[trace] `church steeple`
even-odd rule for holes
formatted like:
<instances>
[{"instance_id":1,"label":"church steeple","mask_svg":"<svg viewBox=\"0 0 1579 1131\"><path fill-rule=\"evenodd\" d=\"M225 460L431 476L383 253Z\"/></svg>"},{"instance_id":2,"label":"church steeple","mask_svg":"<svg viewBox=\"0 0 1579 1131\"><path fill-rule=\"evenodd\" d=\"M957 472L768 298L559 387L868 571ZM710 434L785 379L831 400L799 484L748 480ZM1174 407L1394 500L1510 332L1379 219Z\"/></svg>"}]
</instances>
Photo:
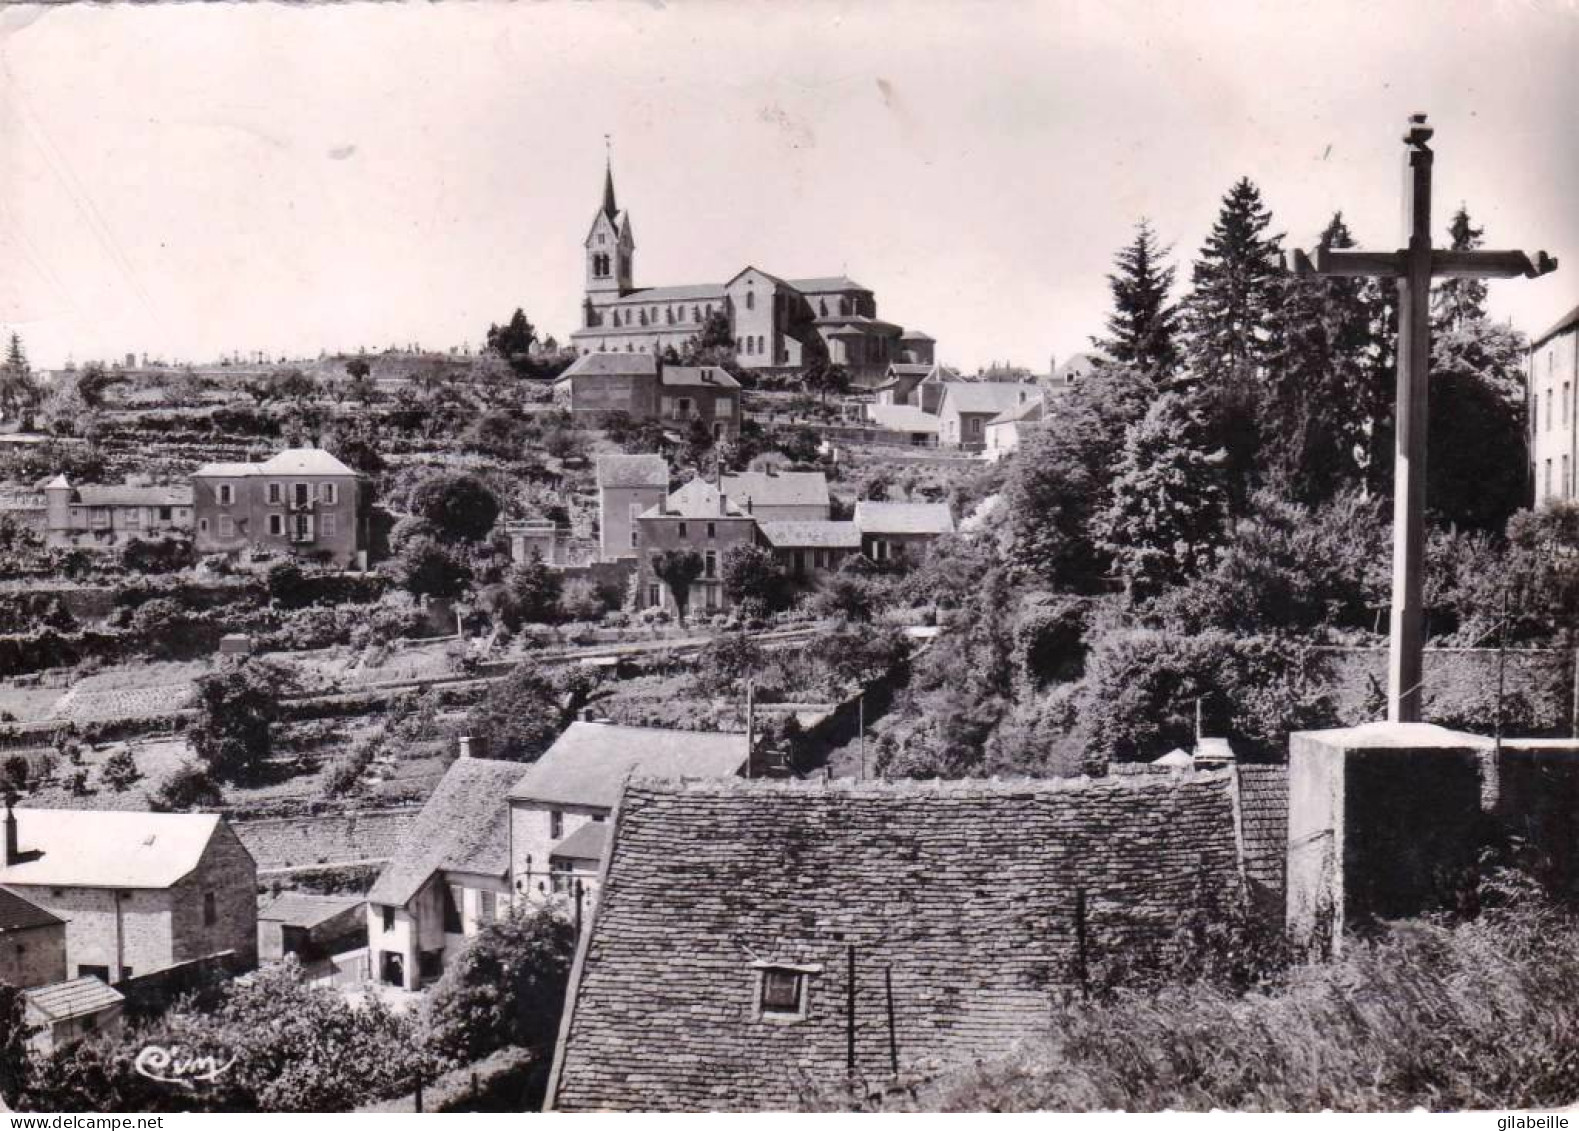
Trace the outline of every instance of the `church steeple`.
<instances>
[{"instance_id":1,"label":"church steeple","mask_svg":"<svg viewBox=\"0 0 1579 1131\"><path fill-rule=\"evenodd\" d=\"M606 174L603 203L603 212L612 220L616 218L618 214L612 171L611 153L606 159Z\"/></svg>"},{"instance_id":2,"label":"church steeple","mask_svg":"<svg viewBox=\"0 0 1579 1131\"><path fill-rule=\"evenodd\" d=\"M619 210L612 175L611 151L606 157L605 181L602 201L586 240L586 289L588 301L594 305L610 296L623 295L633 289L634 239L628 215ZM589 314L588 325L598 324Z\"/></svg>"}]
</instances>

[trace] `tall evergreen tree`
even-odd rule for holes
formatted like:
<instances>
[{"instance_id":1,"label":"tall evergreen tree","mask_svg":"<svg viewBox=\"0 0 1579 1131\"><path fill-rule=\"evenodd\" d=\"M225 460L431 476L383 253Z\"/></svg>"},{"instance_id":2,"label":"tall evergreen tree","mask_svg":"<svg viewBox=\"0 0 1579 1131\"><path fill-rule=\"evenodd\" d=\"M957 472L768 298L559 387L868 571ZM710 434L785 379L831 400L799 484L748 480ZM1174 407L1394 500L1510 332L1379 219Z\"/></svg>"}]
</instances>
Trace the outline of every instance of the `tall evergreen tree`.
<instances>
[{"instance_id":1,"label":"tall evergreen tree","mask_svg":"<svg viewBox=\"0 0 1579 1131\"><path fill-rule=\"evenodd\" d=\"M21 338L14 332L10 335L4 362L0 364L0 419L9 419L15 417L25 417L36 407L40 397L39 389L33 379L32 373Z\"/></svg>"},{"instance_id":2,"label":"tall evergreen tree","mask_svg":"<svg viewBox=\"0 0 1579 1131\"><path fill-rule=\"evenodd\" d=\"M1144 418L1127 431L1124 450L1115 469L1111 503L1095 524L1102 547L1110 554L1132 600L1145 600L1212 567L1228 533L1229 495L1225 474L1226 454L1213 442L1208 391L1198 379L1180 380L1154 402Z\"/></svg>"},{"instance_id":3,"label":"tall evergreen tree","mask_svg":"<svg viewBox=\"0 0 1579 1131\"><path fill-rule=\"evenodd\" d=\"M1192 288L1182 307L1188 367L1202 384L1201 401L1215 445L1224 449L1230 504L1237 513L1244 508L1255 485L1255 462L1260 447L1257 414L1260 398L1258 387L1275 346L1273 318L1284 286L1280 259L1282 234L1269 232L1272 218L1255 183L1243 177L1224 196L1219 215L1192 268Z\"/></svg>"},{"instance_id":4,"label":"tall evergreen tree","mask_svg":"<svg viewBox=\"0 0 1579 1131\"><path fill-rule=\"evenodd\" d=\"M1432 329L1434 334L1444 333L1484 319L1486 315L1487 283L1481 278L1445 278L1436 283L1432 297ZM1450 247L1452 251L1467 251L1482 247L1484 243L1484 229L1473 226L1466 207L1462 203L1453 216L1449 229Z\"/></svg>"},{"instance_id":5,"label":"tall evergreen tree","mask_svg":"<svg viewBox=\"0 0 1579 1131\"><path fill-rule=\"evenodd\" d=\"M1375 317L1364 278L1284 276L1281 296L1271 322L1273 331L1260 412L1262 451L1258 466L1286 498L1308 503L1322 502L1344 488L1362 484L1370 428L1362 406L1377 398L1373 389L1378 352L1372 330ZM1349 248L1355 243L1341 213L1336 213L1319 239L1321 248Z\"/></svg>"},{"instance_id":6,"label":"tall evergreen tree","mask_svg":"<svg viewBox=\"0 0 1579 1131\"><path fill-rule=\"evenodd\" d=\"M1115 255L1115 272L1107 276L1113 299L1113 309L1106 322L1109 338L1094 338L1092 343L1110 358L1160 379L1173 375L1180 361L1176 339L1178 330L1177 308L1168 301L1175 277L1175 268L1165 262L1169 249L1160 247L1148 221L1142 218L1137 225L1135 239Z\"/></svg>"}]
</instances>

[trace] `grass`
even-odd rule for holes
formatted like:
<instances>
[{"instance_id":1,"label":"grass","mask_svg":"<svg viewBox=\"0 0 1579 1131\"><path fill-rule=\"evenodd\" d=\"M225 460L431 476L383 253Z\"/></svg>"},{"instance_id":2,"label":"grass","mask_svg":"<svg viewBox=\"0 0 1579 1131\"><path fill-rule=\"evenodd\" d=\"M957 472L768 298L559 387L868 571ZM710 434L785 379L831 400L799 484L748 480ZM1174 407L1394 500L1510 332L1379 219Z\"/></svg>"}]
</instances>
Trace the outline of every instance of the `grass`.
<instances>
[{"instance_id":1,"label":"grass","mask_svg":"<svg viewBox=\"0 0 1579 1131\"><path fill-rule=\"evenodd\" d=\"M1049 1032L1016 1056L937 1081L916 1095L915 1106L931 1110L1158 1110L1357 1111L1524 1109L1564 1106L1579 1100L1579 936L1576 917L1527 901L1521 910L1492 912L1458 926L1413 922L1396 926L1382 938L1352 942L1341 961L1296 969L1277 987L1240 996L1201 982L1149 992L1121 991L1107 1001L1056 1008Z\"/></svg>"}]
</instances>

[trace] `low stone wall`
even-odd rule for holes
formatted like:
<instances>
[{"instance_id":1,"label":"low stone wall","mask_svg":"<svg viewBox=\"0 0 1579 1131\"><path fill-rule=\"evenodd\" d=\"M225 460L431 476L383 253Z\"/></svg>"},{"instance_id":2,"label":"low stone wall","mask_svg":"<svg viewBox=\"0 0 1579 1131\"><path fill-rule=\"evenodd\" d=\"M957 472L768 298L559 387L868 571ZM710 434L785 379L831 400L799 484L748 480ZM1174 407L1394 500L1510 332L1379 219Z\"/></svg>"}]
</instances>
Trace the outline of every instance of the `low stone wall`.
<instances>
[{"instance_id":1,"label":"low stone wall","mask_svg":"<svg viewBox=\"0 0 1579 1131\"><path fill-rule=\"evenodd\" d=\"M256 860L259 873L319 865L389 860L393 856L401 840L416 818L418 809L373 810L341 814L238 822L233 827Z\"/></svg>"}]
</instances>

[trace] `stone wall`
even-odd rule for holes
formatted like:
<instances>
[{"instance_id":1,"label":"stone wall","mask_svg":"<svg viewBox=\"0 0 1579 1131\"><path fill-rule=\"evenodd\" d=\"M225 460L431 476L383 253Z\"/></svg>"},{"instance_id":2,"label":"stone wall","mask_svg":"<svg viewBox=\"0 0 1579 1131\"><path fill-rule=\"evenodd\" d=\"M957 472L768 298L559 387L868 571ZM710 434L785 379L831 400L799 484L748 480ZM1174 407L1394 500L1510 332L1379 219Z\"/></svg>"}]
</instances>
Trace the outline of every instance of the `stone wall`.
<instances>
[{"instance_id":1,"label":"stone wall","mask_svg":"<svg viewBox=\"0 0 1579 1131\"><path fill-rule=\"evenodd\" d=\"M28 988L65 980L67 976L65 941L65 928L63 924L50 924L6 932L4 941L0 943L0 981L19 988Z\"/></svg>"},{"instance_id":2,"label":"stone wall","mask_svg":"<svg viewBox=\"0 0 1579 1131\"><path fill-rule=\"evenodd\" d=\"M174 962L188 962L222 952L232 952L244 968L257 964L257 868L249 851L228 824L220 821L196 868L172 889L171 948ZM212 917L207 910L210 895L213 903Z\"/></svg>"},{"instance_id":3,"label":"stone wall","mask_svg":"<svg viewBox=\"0 0 1579 1131\"><path fill-rule=\"evenodd\" d=\"M387 861L392 858L401 840L420 812L417 808L392 810L374 810L322 816L260 820L235 823L234 830L251 853L261 873L326 864Z\"/></svg>"}]
</instances>

